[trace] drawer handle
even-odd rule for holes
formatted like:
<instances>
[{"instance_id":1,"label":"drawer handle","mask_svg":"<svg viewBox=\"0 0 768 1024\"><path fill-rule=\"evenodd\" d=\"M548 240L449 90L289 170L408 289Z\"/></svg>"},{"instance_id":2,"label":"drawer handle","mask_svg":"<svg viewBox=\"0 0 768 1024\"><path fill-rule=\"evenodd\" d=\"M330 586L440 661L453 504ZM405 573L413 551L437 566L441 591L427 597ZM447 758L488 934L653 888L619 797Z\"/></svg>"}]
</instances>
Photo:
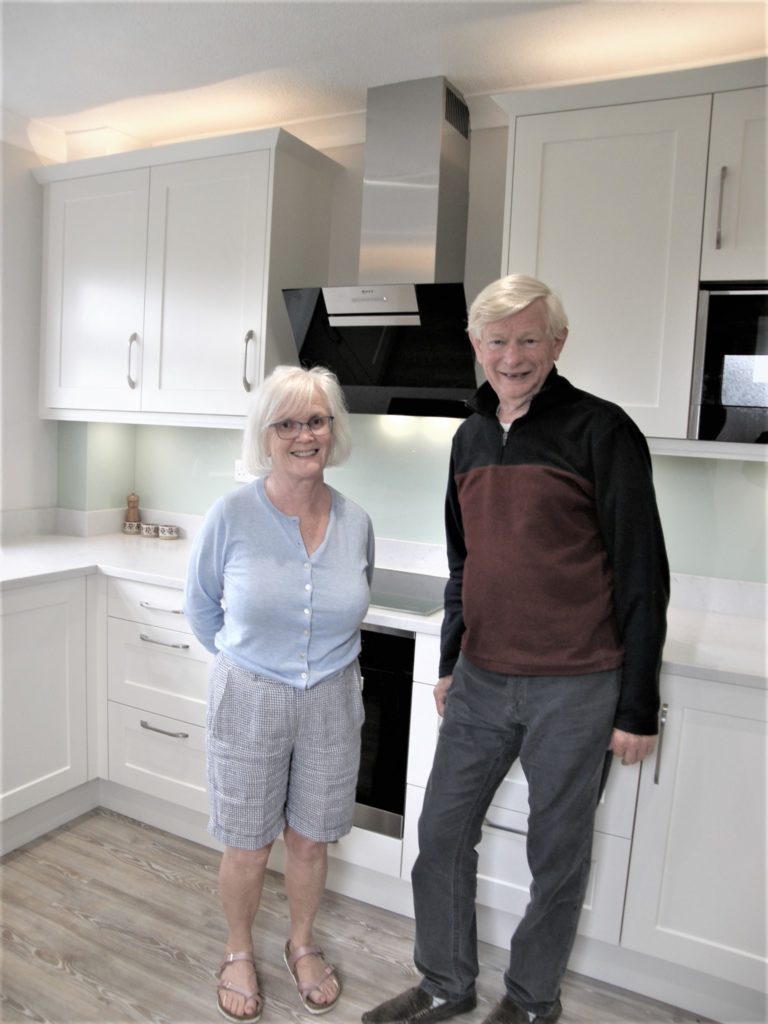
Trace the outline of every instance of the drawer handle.
<instances>
[{"instance_id":1,"label":"drawer handle","mask_svg":"<svg viewBox=\"0 0 768 1024\"><path fill-rule=\"evenodd\" d=\"M184 732L172 732L152 726L145 720L141 720L140 723L141 727L146 730L156 732L173 738L184 739L189 738L189 734Z\"/></svg>"},{"instance_id":2,"label":"drawer handle","mask_svg":"<svg viewBox=\"0 0 768 1024\"><path fill-rule=\"evenodd\" d=\"M658 785L660 781L661 759L664 733L668 715L668 703L662 705L660 716L660 720L657 749L655 770L654 775L654 784Z\"/></svg>"},{"instance_id":3,"label":"drawer handle","mask_svg":"<svg viewBox=\"0 0 768 1024\"><path fill-rule=\"evenodd\" d=\"M147 601L140 601L140 607L145 609L173 614L183 615L183 609L167 608L156 606Z\"/></svg>"},{"instance_id":4,"label":"drawer handle","mask_svg":"<svg viewBox=\"0 0 768 1024\"><path fill-rule=\"evenodd\" d=\"M528 834L526 830L517 829L494 822L487 818L485 818L483 824L491 828L501 831L525 837L527 837Z\"/></svg>"},{"instance_id":5,"label":"drawer handle","mask_svg":"<svg viewBox=\"0 0 768 1024\"><path fill-rule=\"evenodd\" d=\"M140 638L142 641L167 647L175 649L188 650L190 645L186 643L171 643L153 639L142 633L140 633Z\"/></svg>"}]
</instances>

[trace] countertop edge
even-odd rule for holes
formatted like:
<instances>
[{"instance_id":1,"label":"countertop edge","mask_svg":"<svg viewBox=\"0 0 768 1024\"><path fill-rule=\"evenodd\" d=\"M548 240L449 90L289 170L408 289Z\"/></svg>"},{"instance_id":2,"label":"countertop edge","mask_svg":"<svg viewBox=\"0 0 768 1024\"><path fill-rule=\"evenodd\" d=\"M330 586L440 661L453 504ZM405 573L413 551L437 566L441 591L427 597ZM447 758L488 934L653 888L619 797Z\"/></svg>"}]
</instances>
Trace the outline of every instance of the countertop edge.
<instances>
[{"instance_id":1,"label":"countertop edge","mask_svg":"<svg viewBox=\"0 0 768 1024\"><path fill-rule=\"evenodd\" d=\"M49 535L29 539L29 543L5 546L0 553L0 594L29 586L85 576L101 575L183 590L185 569L191 542L182 538L173 542L140 538L126 538L119 534L90 538ZM753 614L760 603L748 602L749 613L729 612L720 606L713 612L695 606L670 608L670 649L662 661L662 672L768 690L764 617ZM443 617L442 610L427 616L371 605L363 623L430 636L439 636ZM698 649L705 633L707 642L712 640L712 627L727 639L712 656ZM732 634L732 622L749 630L741 638L748 642L740 648ZM720 581L729 585L725 590L737 592L754 589L756 585L730 581ZM743 662L741 669L735 670L721 664L730 659ZM695 589L706 583L704 578L691 577L689 581ZM742 657L745 648L748 656Z\"/></svg>"}]
</instances>

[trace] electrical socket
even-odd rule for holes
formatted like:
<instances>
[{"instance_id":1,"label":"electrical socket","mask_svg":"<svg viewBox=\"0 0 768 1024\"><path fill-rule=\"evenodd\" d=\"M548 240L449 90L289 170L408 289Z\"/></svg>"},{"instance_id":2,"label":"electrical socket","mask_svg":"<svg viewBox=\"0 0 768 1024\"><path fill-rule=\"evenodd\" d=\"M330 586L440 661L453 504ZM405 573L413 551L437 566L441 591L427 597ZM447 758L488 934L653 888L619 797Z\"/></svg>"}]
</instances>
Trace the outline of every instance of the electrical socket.
<instances>
[{"instance_id":1,"label":"electrical socket","mask_svg":"<svg viewBox=\"0 0 768 1024\"><path fill-rule=\"evenodd\" d=\"M244 468L242 459L236 459L235 462L234 477L235 481L245 483L253 480L255 477L247 472Z\"/></svg>"}]
</instances>

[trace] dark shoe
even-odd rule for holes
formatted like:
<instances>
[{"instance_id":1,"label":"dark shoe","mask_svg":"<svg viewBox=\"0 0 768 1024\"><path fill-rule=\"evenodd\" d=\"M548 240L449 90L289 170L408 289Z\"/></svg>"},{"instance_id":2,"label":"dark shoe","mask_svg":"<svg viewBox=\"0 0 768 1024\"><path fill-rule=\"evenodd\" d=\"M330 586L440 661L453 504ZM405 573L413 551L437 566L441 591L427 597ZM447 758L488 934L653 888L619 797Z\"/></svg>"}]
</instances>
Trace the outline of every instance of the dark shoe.
<instances>
[{"instance_id":1,"label":"dark shoe","mask_svg":"<svg viewBox=\"0 0 768 1024\"><path fill-rule=\"evenodd\" d=\"M507 996L504 996L494 1009L481 1024L553 1024L560 1017L562 1009L559 999L546 1015L536 1015L533 1019L529 1018L528 1012Z\"/></svg>"},{"instance_id":2,"label":"dark shoe","mask_svg":"<svg viewBox=\"0 0 768 1024\"><path fill-rule=\"evenodd\" d=\"M476 997L474 993L457 1000L446 1002L432 1008L432 996L418 986L410 989L364 1013L361 1019L364 1024L431 1024L474 1009L476 1005Z\"/></svg>"}]
</instances>

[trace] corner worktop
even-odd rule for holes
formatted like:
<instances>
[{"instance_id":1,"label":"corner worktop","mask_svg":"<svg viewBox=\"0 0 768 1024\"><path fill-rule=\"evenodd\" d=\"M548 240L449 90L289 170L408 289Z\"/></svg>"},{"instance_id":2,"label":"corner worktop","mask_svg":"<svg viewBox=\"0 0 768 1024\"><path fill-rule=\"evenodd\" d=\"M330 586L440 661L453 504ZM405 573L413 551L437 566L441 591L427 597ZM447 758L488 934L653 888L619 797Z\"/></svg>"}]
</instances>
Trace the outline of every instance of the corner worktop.
<instances>
[{"instance_id":1,"label":"corner worktop","mask_svg":"<svg viewBox=\"0 0 768 1024\"><path fill-rule=\"evenodd\" d=\"M663 663L664 671L765 688L768 677L768 639L766 635L766 589L765 585L674 574L672 581L672 598L668 618L668 634ZM118 533L86 537L55 535L32 535L4 545L0 557L0 590L37 583L97 573L182 589L191 542L186 539L164 540L130 536ZM426 616L371 606L366 623L439 636L442 612ZM405 568L388 561L384 568Z\"/></svg>"},{"instance_id":2,"label":"corner worktop","mask_svg":"<svg viewBox=\"0 0 768 1024\"><path fill-rule=\"evenodd\" d=\"M5 544L0 552L0 591L27 585L98 573L178 589L183 588L191 544L189 539L162 540L118 533L86 537L55 535L34 535ZM442 619L442 611L427 616L371 605L365 620L368 624L438 636ZM382 568L402 568L389 561Z\"/></svg>"}]
</instances>

